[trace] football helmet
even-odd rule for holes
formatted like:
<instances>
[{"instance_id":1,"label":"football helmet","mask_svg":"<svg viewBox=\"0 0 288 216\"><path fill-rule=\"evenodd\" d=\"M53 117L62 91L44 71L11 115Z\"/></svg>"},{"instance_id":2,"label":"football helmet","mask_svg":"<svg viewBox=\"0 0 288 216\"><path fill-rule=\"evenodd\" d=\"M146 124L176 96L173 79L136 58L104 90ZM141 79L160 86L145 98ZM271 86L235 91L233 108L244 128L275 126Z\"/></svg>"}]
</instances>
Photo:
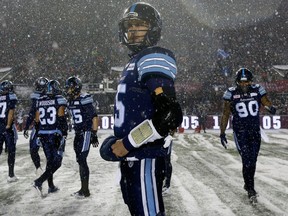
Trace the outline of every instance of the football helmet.
<instances>
[{"instance_id":1,"label":"football helmet","mask_svg":"<svg viewBox=\"0 0 288 216\"><path fill-rule=\"evenodd\" d=\"M154 7L147 3L141 2L137 2L132 5L126 9L124 13L122 18L119 23L119 39L121 43L127 46L130 50L134 52L138 52L147 47L156 45L159 40L160 40L162 27L162 22L160 14ZM136 21L148 24L148 28L147 32L142 41L138 42L132 42L128 40L128 28Z\"/></svg>"},{"instance_id":2,"label":"football helmet","mask_svg":"<svg viewBox=\"0 0 288 216\"><path fill-rule=\"evenodd\" d=\"M14 87L13 89L13 84L12 82L8 80L5 80L1 82L0 85L0 93L2 94L13 93Z\"/></svg>"},{"instance_id":3,"label":"football helmet","mask_svg":"<svg viewBox=\"0 0 288 216\"><path fill-rule=\"evenodd\" d=\"M240 68L236 73L236 77L235 82L239 89L240 88L243 92L247 92L249 88L250 88L253 81L253 75L251 71L246 68Z\"/></svg>"},{"instance_id":4,"label":"football helmet","mask_svg":"<svg viewBox=\"0 0 288 216\"><path fill-rule=\"evenodd\" d=\"M51 80L49 81L48 81L46 89L46 94L49 96L53 96L62 94L62 92L60 88L60 83L56 80Z\"/></svg>"},{"instance_id":5,"label":"football helmet","mask_svg":"<svg viewBox=\"0 0 288 216\"><path fill-rule=\"evenodd\" d=\"M251 71L246 68L240 68L236 73L236 78L235 80L236 84L237 84L242 81L251 82L253 81L253 75Z\"/></svg>"},{"instance_id":6,"label":"football helmet","mask_svg":"<svg viewBox=\"0 0 288 216\"><path fill-rule=\"evenodd\" d=\"M35 90L36 91L42 93L44 93L46 89L46 86L49 81L47 78L43 77L39 77L35 82L34 84Z\"/></svg>"},{"instance_id":7,"label":"football helmet","mask_svg":"<svg viewBox=\"0 0 288 216\"><path fill-rule=\"evenodd\" d=\"M72 99L81 92L82 88L82 83L80 79L81 78L79 78L75 76L72 76L68 78L65 83L65 92L67 96L71 99Z\"/></svg>"}]
</instances>

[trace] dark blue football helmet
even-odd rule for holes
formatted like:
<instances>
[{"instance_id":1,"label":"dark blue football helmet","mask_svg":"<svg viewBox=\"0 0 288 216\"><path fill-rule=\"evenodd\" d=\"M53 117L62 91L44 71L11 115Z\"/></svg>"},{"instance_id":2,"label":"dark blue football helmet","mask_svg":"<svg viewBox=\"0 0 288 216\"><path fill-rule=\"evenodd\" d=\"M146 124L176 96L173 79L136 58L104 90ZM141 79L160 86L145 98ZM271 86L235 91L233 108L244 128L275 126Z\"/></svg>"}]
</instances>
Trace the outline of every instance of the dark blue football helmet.
<instances>
[{"instance_id":1,"label":"dark blue football helmet","mask_svg":"<svg viewBox=\"0 0 288 216\"><path fill-rule=\"evenodd\" d=\"M46 90L46 94L49 96L61 95L62 93L60 86L60 83L56 80L50 80L47 84Z\"/></svg>"},{"instance_id":2,"label":"dark blue football helmet","mask_svg":"<svg viewBox=\"0 0 288 216\"><path fill-rule=\"evenodd\" d=\"M81 92L82 88L82 83L80 79L81 78L79 78L75 76L72 76L68 78L65 83L65 92L68 98L72 99Z\"/></svg>"},{"instance_id":3,"label":"dark blue football helmet","mask_svg":"<svg viewBox=\"0 0 288 216\"><path fill-rule=\"evenodd\" d=\"M126 9L124 13L122 18L119 23L119 38L120 42L128 47L132 52L137 52L147 47L156 45L159 40L160 40L162 27L162 22L160 14L154 7L147 3L141 2L137 2L132 5ZM134 20L144 21L149 24L149 28L143 41L138 43L129 43L127 38L128 32L129 22L136 21Z\"/></svg>"},{"instance_id":4,"label":"dark blue football helmet","mask_svg":"<svg viewBox=\"0 0 288 216\"><path fill-rule=\"evenodd\" d=\"M14 91L13 83L12 82L8 80L5 80L1 82L0 85L0 94L2 94L13 93Z\"/></svg>"},{"instance_id":5,"label":"dark blue football helmet","mask_svg":"<svg viewBox=\"0 0 288 216\"><path fill-rule=\"evenodd\" d=\"M47 84L49 81L47 78L43 77L39 77L35 82L34 84L35 90L36 91L40 93L45 93Z\"/></svg>"}]
</instances>

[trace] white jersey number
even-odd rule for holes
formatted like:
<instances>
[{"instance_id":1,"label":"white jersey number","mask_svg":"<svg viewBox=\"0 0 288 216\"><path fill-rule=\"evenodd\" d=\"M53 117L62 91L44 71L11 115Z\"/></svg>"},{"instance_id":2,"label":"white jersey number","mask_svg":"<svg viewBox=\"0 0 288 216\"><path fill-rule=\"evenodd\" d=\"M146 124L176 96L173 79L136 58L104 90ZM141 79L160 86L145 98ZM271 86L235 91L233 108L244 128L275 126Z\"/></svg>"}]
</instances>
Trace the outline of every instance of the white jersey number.
<instances>
[{"instance_id":1,"label":"white jersey number","mask_svg":"<svg viewBox=\"0 0 288 216\"><path fill-rule=\"evenodd\" d=\"M55 124L56 120L56 108L54 107L48 107L48 108L45 112L45 109L41 107L39 109L40 116L39 117L41 125L51 125Z\"/></svg>"},{"instance_id":2,"label":"white jersey number","mask_svg":"<svg viewBox=\"0 0 288 216\"><path fill-rule=\"evenodd\" d=\"M7 103L5 102L1 102L0 105L0 118L5 118L6 109L7 107Z\"/></svg>"},{"instance_id":3,"label":"white jersey number","mask_svg":"<svg viewBox=\"0 0 288 216\"><path fill-rule=\"evenodd\" d=\"M115 119L114 126L119 127L121 127L124 122L125 107L123 103L119 98L119 94L125 94L126 92L126 84L119 84L117 88L116 101L116 106Z\"/></svg>"},{"instance_id":4,"label":"white jersey number","mask_svg":"<svg viewBox=\"0 0 288 216\"><path fill-rule=\"evenodd\" d=\"M83 119L81 114L81 110L79 109L74 109L71 111L73 116L73 120L75 124L78 124L83 122Z\"/></svg>"},{"instance_id":5,"label":"white jersey number","mask_svg":"<svg viewBox=\"0 0 288 216\"><path fill-rule=\"evenodd\" d=\"M247 105L243 102L237 103L235 107L237 112L238 112L239 117L243 118L248 116L250 114L252 116L256 116L259 110L259 106L257 101L249 101Z\"/></svg>"}]
</instances>

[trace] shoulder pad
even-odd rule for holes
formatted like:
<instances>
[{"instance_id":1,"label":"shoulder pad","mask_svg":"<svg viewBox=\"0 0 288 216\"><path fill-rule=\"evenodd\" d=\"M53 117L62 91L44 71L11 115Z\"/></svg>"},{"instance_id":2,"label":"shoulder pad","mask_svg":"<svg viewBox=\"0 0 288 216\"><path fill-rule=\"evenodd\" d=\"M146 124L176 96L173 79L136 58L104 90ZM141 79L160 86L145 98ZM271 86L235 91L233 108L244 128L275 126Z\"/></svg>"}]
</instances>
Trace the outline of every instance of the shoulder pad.
<instances>
[{"instance_id":1,"label":"shoulder pad","mask_svg":"<svg viewBox=\"0 0 288 216\"><path fill-rule=\"evenodd\" d=\"M82 105L88 104L92 103L91 104L93 103L93 99L91 95L86 93L87 94L81 94L80 97L80 101Z\"/></svg>"},{"instance_id":2,"label":"shoulder pad","mask_svg":"<svg viewBox=\"0 0 288 216\"><path fill-rule=\"evenodd\" d=\"M59 95L58 96L57 94L56 99L59 105L67 105L67 101L63 96Z\"/></svg>"},{"instance_id":3,"label":"shoulder pad","mask_svg":"<svg viewBox=\"0 0 288 216\"><path fill-rule=\"evenodd\" d=\"M81 93L80 96L80 98L91 97L91 95L87 93Z\"/></svg>"},{"instance_id":4,"label":"shoulder pad","mask_svg":"<svg viewBox=\"0 0 288 216\"><path fill-rule=\"evenodd\" d=\"M33 92L30 96L31 99L39 99L41 96L39 93L35 92Z\"/></svg>"},{"instance_id":5,"label":"shoulder pad","mask_svg":"<svg viewBox=\"0 0 288 216\"><path fill-rule=\"evenodd\" d=\"M254 88L259 88L261 86L258 84L252 84L251 87Z\"/></svg>"},{"instance_id":6,"label":"shoulder pad","mask_svg":"<svg viewBox=\"0 0 288 216\"><path fill-rule=\"evenodd\" d=\"M229 87L228 90L231 91L235 91L236 89L236 87Z\"/></svg>"},{"instance_id":7,"label":"shoulder pad","mask_svg":"<svg viewBox=\"0 0 288 216\"><path fill-rule=\"evenodd\" d=\"M177 71L176 60L173 53L169 50L163 48L157 47L153 47L146 49L141 52L138 57L137 66L139 75L138 80L142 80L144 76L151 75L157 75L166 77L174 80L176 77Z\"/></svg>"},{"instance_id":8,"label":"shoulder pad","mask_svg":"<svg viewBox=\"0 0 288 216\"><path fill-rule=\"evenodd\" d=\"M39 99L43 99L50 98L46 95L43 95L39 97Z\"/></svg>"},{"instance_id":9,"label":"shoulder pad","mask_svg":"<svg viewBox=\"0 0 288 216\"><path fill-rule=\"evenodd\" d=\"M12 100L17 100L17 97L15 93L10 93L9 95L9 99Z\"/></svg>"}]
</instances>

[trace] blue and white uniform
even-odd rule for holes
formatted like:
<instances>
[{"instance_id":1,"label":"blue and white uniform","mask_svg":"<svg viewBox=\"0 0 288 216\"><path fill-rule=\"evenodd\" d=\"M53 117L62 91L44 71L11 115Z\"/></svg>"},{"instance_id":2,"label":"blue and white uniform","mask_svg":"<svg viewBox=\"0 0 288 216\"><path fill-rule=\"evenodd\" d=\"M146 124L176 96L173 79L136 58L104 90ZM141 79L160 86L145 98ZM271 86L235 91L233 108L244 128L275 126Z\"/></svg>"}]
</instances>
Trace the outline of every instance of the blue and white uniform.
<instances>
[{"instance_id":1,"label":"blue and white uniform","mask_svg":"<svg viewBox=\"0 0 288 216\"><path fill-rule=\"evenodd\" d=\"M165 87L174 88L174 81L177 72L176 61L172 52L166 49L158 47L151 47L141 51L132 57L124 69L121 79L118 86L115 102L114 119L115 117L114 130L114 135L119 139L123 139L124 146L129 152L120 163L120 167L122 175L121 182L121 189L125 203L128 205L131 215L156 215L160 212L164 212L164 206L162 197L163 171L165 168L165 157L169 149L163 147L164 141L162 138L151 143L145 144L138 148L134 148L129 141L127 137L130 131L136 126L147 119L151 119L155 111L152 95L155 89L160 86ZM132 159L133 157L133 161L128 161Z\"/></svg>"},{"instance_id":2,"label":"blue and white uniform","mask_svg":"<svg viewBox=\"0 0 288 216\"><path fill-rule=\"evenodd\" d=\"M96 110L93 104L93 99L90 94L85 94L81 93L78 98L68 101L68 108L71 114L73 122L75 132L74 145L74 150L76 155L76 159L79 165L80 175L81 181L88 180L89 178L89 168L87 162L87 158L89 153L90 147L90 143L92 124L92 119L97 116Z\"/></svg>"},{"instance_id":3,"label":"blue and white uniform","mask_svg":"<svg viewBox=\"0 0 288 216\"><path fill-rule=\"evenodd\" d=\"M30 145L30 153L32 161L36 168L37 170L40 166L40 157L38 152L40 147L37 141L37 136L36 131L34 125L31 132L29 143ZM29 113L24 130L28 130L33 121L34 121L37 108L36 107L38 99L44 95L45 94L43 94L36 91L30 95L31 103L31 105Z\"/></svg>"},{"instance_id":4,"label":"blue and white uniform","mask_svg":"<svg viewBox=\"0 0 288 216\"><path fill-rule=\"evenodd\" d=\"M16 144L18 136L17 137L17 132L13 119L12 122L11 128L8 132L6 129L8 117L8 114L10 110L15 110L17 102L17 96L13 93L7 93L9 94L0 95L0 156L3 150L3 143L5 142L6 145L8 150L8 160L9 176L12 177L14 176L14 168L15 160L16 148Z\"/></svg>"},{"instance_id":5,"label":"blue and white uniform","mask_svg":"<svg viewBox=\"0 0 288 216\"><path fill-rule=\"evenodd\" d=\"M66 127L61 126L65 124L66 118L64 117L60 118L58 115L59 108L63 106L67 108L67 100L63 96L59 95L54 96L50 97L45 95L39 98L37 102L36 108L39 113L39 130L38 135L40 138L47 161L46 170L39 178L35 180L35 185L40 187L45 180L48 180L48 184L49 188L54 188L53 179L53 173L55 173L61 165L62 161L62 156L57 153L59 145L62 135L67 136L67 121L66 123Z\"/></svg>"},{"instance_id":6,"label":"blue and white uniform","mask_svg":"<svg viewBox=\"0 0 288 216\"><path fill-rule=\"evenodd\" d=\"M266 95L266 91L263 87L258 84L250 85L248 92L244 93L238 88L234 87L230 87L223 95L223 99L230 102L230 108L233 116L232 123L233 130L234 134L234 138L238 151L241 156L243 165L243 175L246 187L250 188L254 188L254 176L256 168L256 164L258 155L260 148L261 143L260 124L260 119L259 112L261 105L261 98Z\"/></svg>"}]
</instances>

